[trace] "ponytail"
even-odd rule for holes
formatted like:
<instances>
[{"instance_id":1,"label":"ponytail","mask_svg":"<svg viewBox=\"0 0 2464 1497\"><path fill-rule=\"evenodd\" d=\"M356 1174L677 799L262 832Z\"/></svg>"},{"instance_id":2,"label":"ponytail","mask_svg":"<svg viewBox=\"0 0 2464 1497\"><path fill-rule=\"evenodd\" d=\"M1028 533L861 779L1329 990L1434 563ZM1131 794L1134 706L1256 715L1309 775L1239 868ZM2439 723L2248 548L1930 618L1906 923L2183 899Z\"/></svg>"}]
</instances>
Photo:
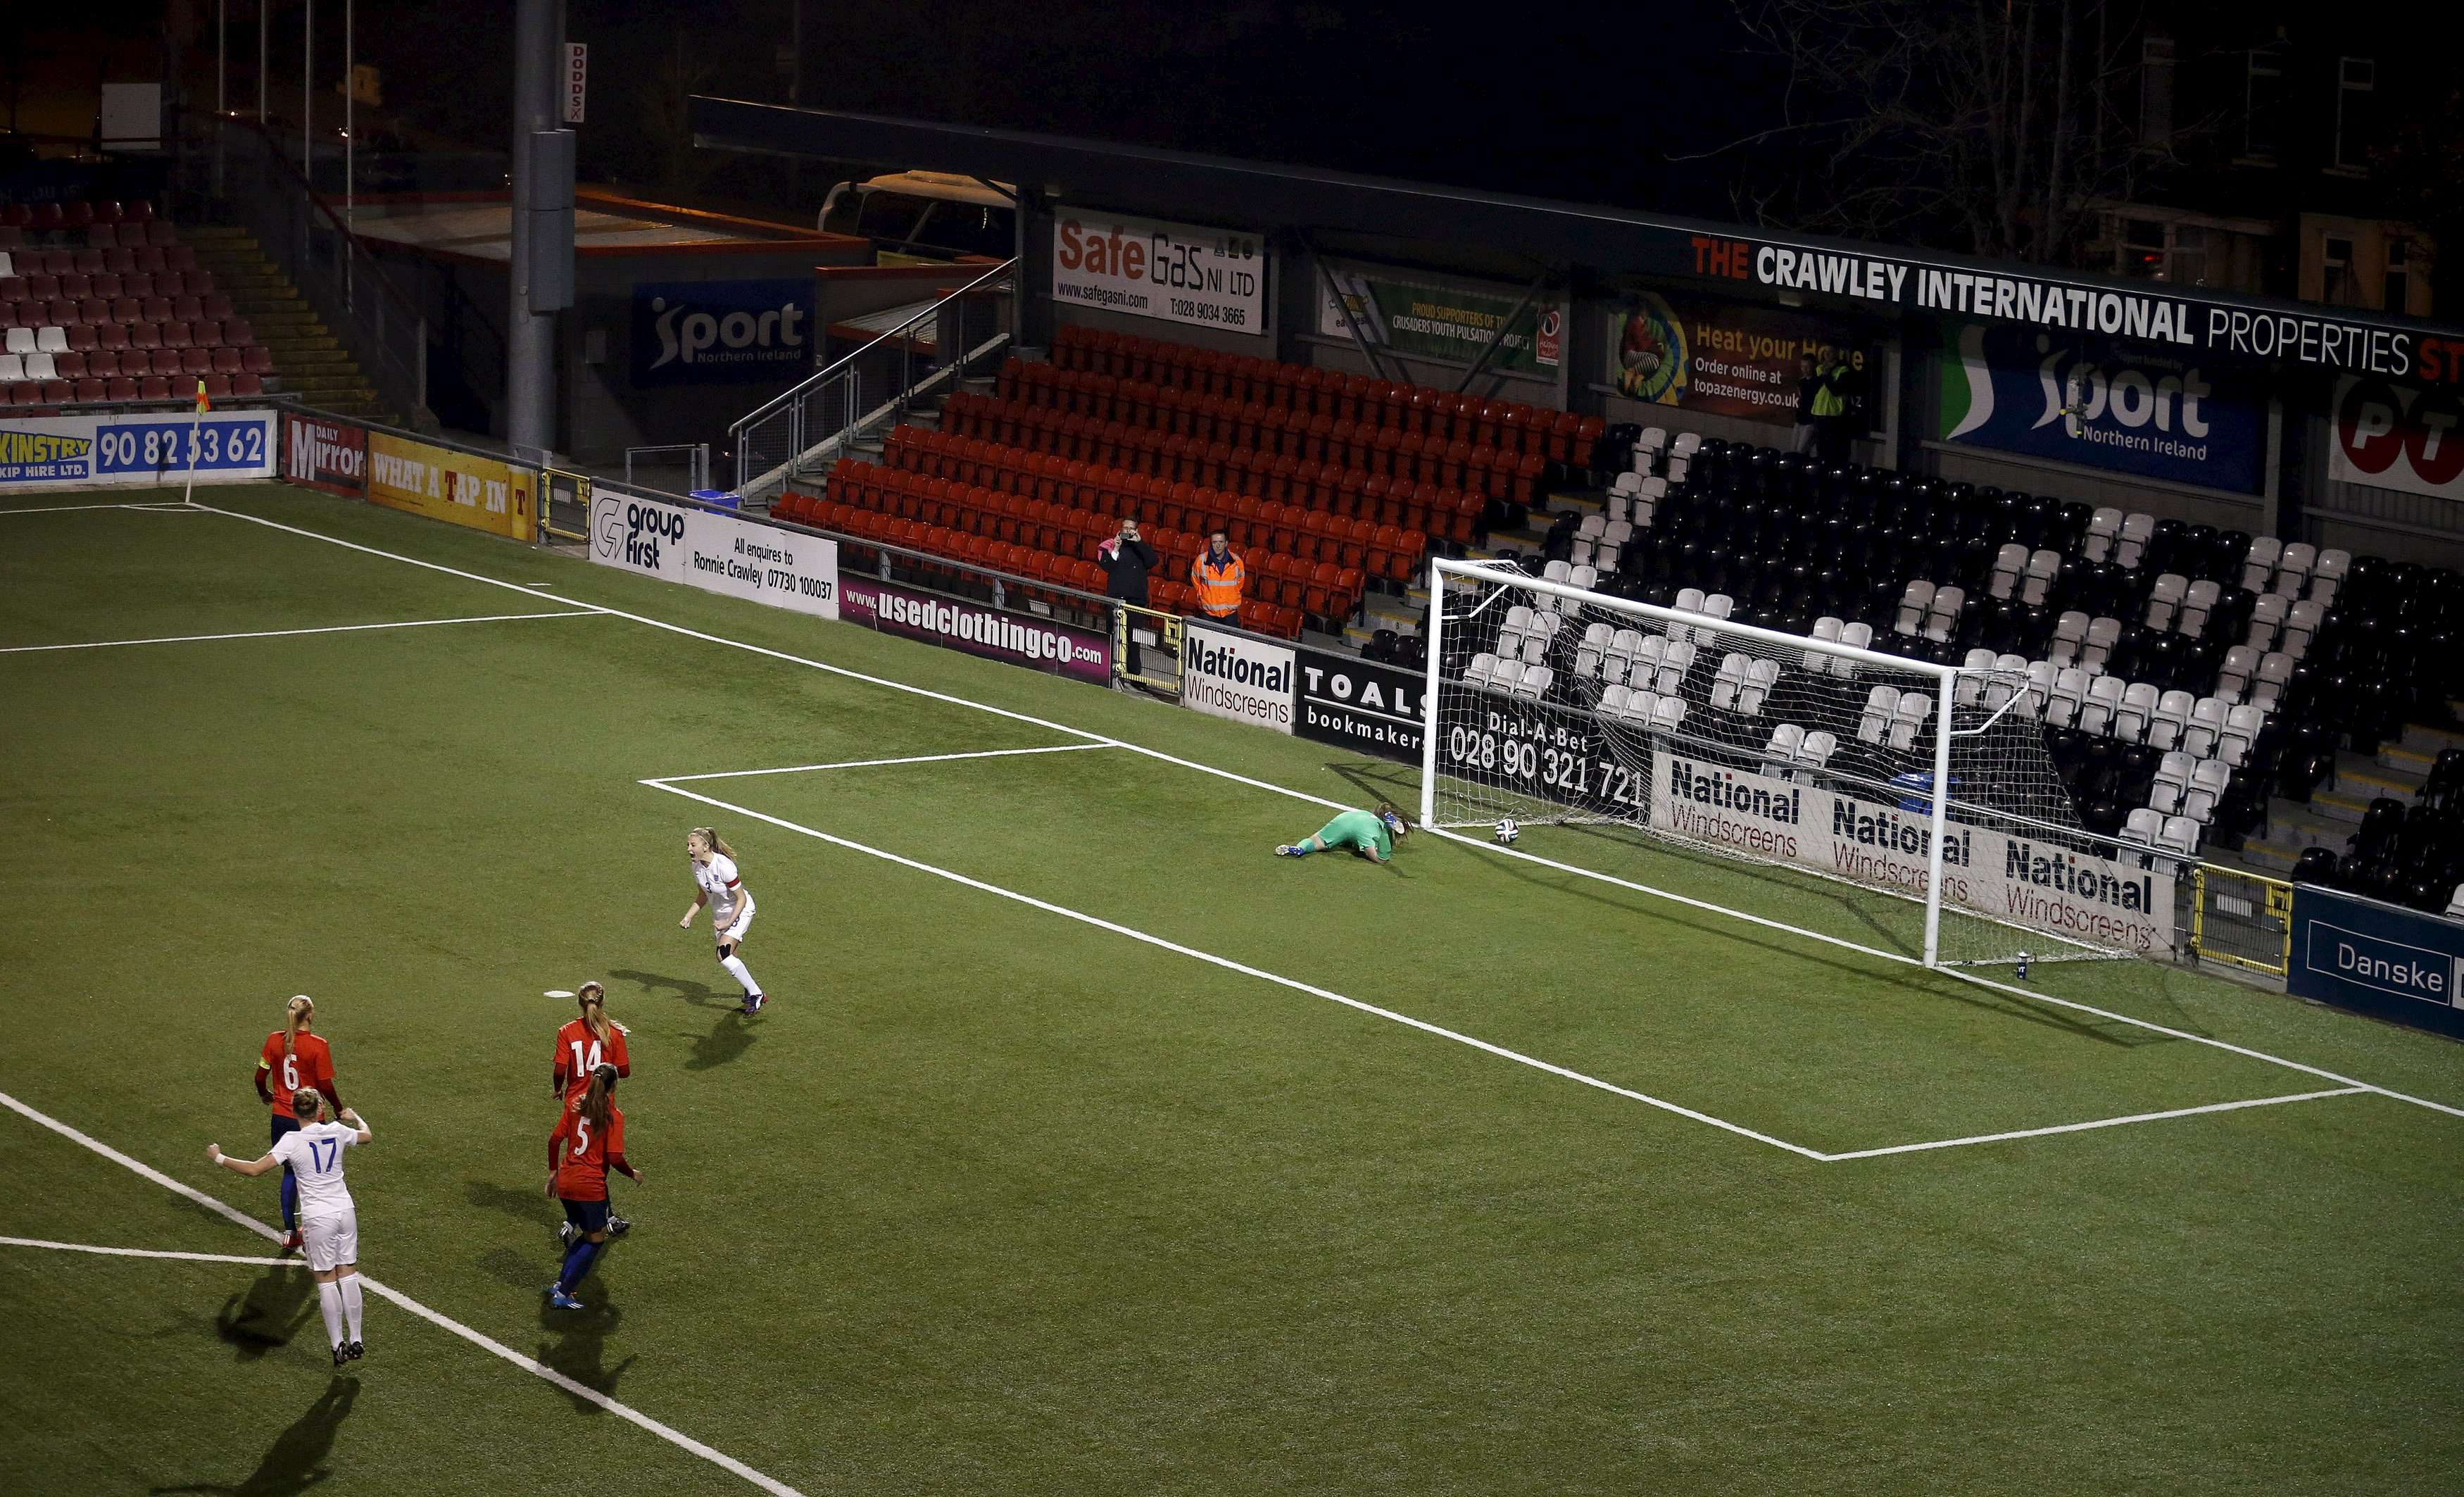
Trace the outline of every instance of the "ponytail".
<instances>
[{"instance_id":1,"label":"ponytail","mask_svg":"<svg viewBox=\"0 0 2464 1497\"><path fill-rule=\"evenodd\" d=\"M603 1046L610 1041L611 1023L604 1013L604 987L594 980L585 982L580 990L579 1001L583 1024Z\"/></svg>"},{"instance_id":2,"label":"ponytail","mask_svg":"<svg viewBox=\"0 0 2464 1497\"><path fill-rule=\"evenodd\" d=\"M295 1053L297 1035L306 1028L313 1014L314 1001L305 994L293 997L286 1004L286 1019L283 1033L284 1054L288 1056Z\"/></svg>"},{"instance_id":3,"label":"ponytail","mask_svg":"<svg viewBox=\"0 0 2464 1497\"><path fill-rule=\"evenodd\" d=\"M714 850L719 854L733 859L735 855L733 848L710 826L693 827L690 834L700 837Z\"/></svg>"},{"instance_id":4,"label":"ponytail","mask_svg":"<svg viewBox=\"0 0 2464 1497\"><path fill-rule=\"evenodd\" d=\"M579 1104L579 1112L595 1128L605 1133L612 1104L610 1098L612 1068L604 1066L593 1070L586 1091Z\"/></svg>"}]
</instances>

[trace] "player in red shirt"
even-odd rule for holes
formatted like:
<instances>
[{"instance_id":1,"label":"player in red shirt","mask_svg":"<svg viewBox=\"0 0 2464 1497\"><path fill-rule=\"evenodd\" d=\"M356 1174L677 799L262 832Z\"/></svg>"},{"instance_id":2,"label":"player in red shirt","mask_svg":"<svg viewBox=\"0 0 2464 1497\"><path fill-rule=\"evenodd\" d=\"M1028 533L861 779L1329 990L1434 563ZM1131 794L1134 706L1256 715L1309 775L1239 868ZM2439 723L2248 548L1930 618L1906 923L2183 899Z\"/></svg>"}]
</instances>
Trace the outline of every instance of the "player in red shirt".
<instances>
[{"instance_id":1,"label":"player in red shirt","mask_svg":"<svg viewBox=\"0 0 2464 1497\"><path fill-rule=\"evenodd\" d=\"M573 1310L584 1308L571 1292L589 1270L608 1239L607 1170L613 1169L641 1185L646 1177L626 1158L623 1115L611 1099L618 1077L613 1066L604 1063L592 1070L584 1094L567 1107L548 1143L549 1174L545 1191L560 1200L577 1234L565 1254L559 1277L547 1291L552 1308Z\"/></svg>"},{"instance_id":2,"label":"player in red shirt","mask_svg":"<svg viewBox=\"0 0 2464 1497\"><path fill-rule=\"evenodd\" d=\"M558 1032L553 1059L552 1091L568 1110L587 1090L590 1074L603 1063L614 1066L618 1078L630 1077L626 1028L605 1016L605 986L595 980L583 983L579 994L580 1017L566 1023ZM611 1210L606 1225L610 1235L623 1235L632 1223ZM572 1222L560 1223L560 1239L570 1246L578 1230Z\"/></svg>"},{"instance_id":3,"label":"player in red shirt","mask_svg":"<svg viewBox=\"0 0 2464 1497\"><path fill-rule=\"evenodd\" d=\"M298 1130L303 1120L296 1112L294 1098L303 1088L321 1093L338 1116L342 1107L336 1088L330 1048L325 1040L311 1033L315 1004L308 995L297 995L287 1001L285 1025L267 1036L253 1078L256 1090L271 1113L270 1142L278 1143L285 1134ZM285 1165L280 1189L280 1204L285 1235L279 1245L286 1250L299 1250L305 1243L297 1226L297 1186L290 1168Z\"/></svg>"}]
</instances>

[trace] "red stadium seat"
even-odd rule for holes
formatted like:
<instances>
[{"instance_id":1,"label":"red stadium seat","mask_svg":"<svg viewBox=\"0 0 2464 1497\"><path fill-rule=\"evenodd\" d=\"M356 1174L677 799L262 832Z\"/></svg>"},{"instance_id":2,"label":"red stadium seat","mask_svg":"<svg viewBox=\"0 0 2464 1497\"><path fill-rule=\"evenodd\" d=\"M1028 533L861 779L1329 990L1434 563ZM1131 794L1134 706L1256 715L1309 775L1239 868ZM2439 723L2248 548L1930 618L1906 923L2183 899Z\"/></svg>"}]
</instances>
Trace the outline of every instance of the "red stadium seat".
<instances>
[{"instance_id":1,"label":"red stadium seat","mask_svg":"<svg viewBox=\"0 0 2464 1497\"><path fill-rule=\"evenodd\" d=\"M130 347L140 349L155 349L163 346L162 329L157 321L146 319L128 324L128 340Z\"/></svg>"},{"instance_id":2,"label":"red stadium seat","mask_svg":"<svg viewBox=\"0 0 2464 1497\"><path fill-rule=\"evenodd\" d=\"M209 400L229 399L232 393L231 377L225 373L215 372L203 377L205 391Z\"/></svg>"},{"instance_id":3,"label":"red stadium seat","mask_svg":"<svg viewBox=\"0 0 2464 1497\"><path fill-rule=\"evenodd\" d=\"M114 377L107 381L106 399L116 402L122 401L135 401L141 398L140 385L136 380L124 377Z\"/></svg>"},{"instance_id":4,"label":"red stadium seat","mask_svg":"<svg viewBox=\"0 0 2464 1497\"><path fill-rule=\"evenodd\" d=\"M87 371L94 376L107 378L117 377L120 373L120 356L116 351L103 349L92 352L86 355Z\"/></svg>"},{"instance_id":5,"label":"red stadium seat","mask_svg":"<svg viewBox=\"0 0 2464 1497\"><path fill-rule=\"evenodd\" d=\"M150 200L133 199L124 203L122 217L125 222L146 223L154 218L154 209Z\"/></svg>"},{"instance_id":6,"label":"red stadium seat","mask_svg":"<svg viewBox=\"0 0 2464 1497\"><path fill-rule=\"evenodd\" d=\"M157 347L149 353L149 364L152 375L168 377L180 373L182 368L182 354L179 350Z\"/></svg>"},{"instance_id":7,"label":"red stadium seat","mask_svg":"<svg viewBox=\"0 0 2464 1497\"><path fill-rule=\"evenodd\" d=\"M185 376L202 376L213 372L212 355L209 350L192 347L182 351L180 355L180 372Z\"/></svg>"},{"instance_id":8,"label":"red stadium seat","mask_svg":"<svg viewBox=\"0 0 2464 1497\"><path fill-rule=\"evenodd\" d=\"M108 387L106 382L100 378L85 377L75 381L75 399L80 403L99 403L108 399Z\"/></svg>"},{"instance_id":9,"label":"red stadium seat","mask_svg":"<svg viewBox=\"0 0 2464 1497\"><path fill-rule=\"evenodd\" d=\"M229 347L219 347L211 350L212 366L218 373L228 376L244 372L245 364L240 350Z\"/></svg>"},{"instance_id":10,"label":"red stadium seat","mask_svg":"<svg viewBox=\"0 0 2464 1497\"><path fill-rule=\"evenodd\" d=\"M231 377L233 393L238 397L253 397L263 394L262 381L256 374L245 372Z\"/></svg>"},{"instance_id":11,"label":"red stadium seat","mask_svg":"<svg viewBox=\"0 0 2464 1497\"><path fill-rule=\"evenodd\" d=\"M99 346L99 325L79 323L63 329L69 349L79 352L85 352Z\"/></svg>"},{"instance_id":12,"label":"red stadium seat","mask_svg":"<svg viewBox=\"0 0 2464 1497\"><path fill-rule=\"evenodd\" d=\"M117 320L97 325L94 329L99 346L105 349L124 349L130 345L130 334L128 326Z\"/></svg>"},{"instance_id":13,"label":"red stadium seat","mask_svg":"<svg viewBox=\"0 0 2464 1497\"><path fill-rule=\"evenodd\" d=\"M88 371L86 358L80 353L70 351L54 354L55 371L58 377L73 381L85 377Z\"/></svg>"},{"instance_id":14,"label":"red stadium seat","mask_svg":"<svg viewBox=\"0 0 2464 1497\"><path fill-rule=\"evenodd\" d=\"M148 375L140 381L141 398L149 401L165 401L170 398L171 385L168 377L161 375Z\"/></svg>"}]
</instances>

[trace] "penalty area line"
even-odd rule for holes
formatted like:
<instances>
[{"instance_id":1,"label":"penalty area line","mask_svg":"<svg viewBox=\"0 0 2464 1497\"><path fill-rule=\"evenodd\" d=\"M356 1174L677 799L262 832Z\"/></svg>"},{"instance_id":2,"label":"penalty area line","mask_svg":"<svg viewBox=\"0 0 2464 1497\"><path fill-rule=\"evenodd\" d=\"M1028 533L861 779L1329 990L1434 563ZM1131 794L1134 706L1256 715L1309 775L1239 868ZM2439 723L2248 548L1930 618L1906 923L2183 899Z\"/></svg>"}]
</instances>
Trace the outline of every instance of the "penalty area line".
<instances>
[{"instance_id":1,"label":"penalty area line","mask_svg":"<svg viewBox=\"0 0 2464 1497\"><path fill-rule=\"evenodd\" d=\"M798 1490L522 1354L363 1273L358 1276L364 1290L526 1371L570 1396L587 1401L744 1480L774 1497L804 1497ZM263 1222L92 1137L2 1091L0 1105L269 1241L279 1241L279 1234Z\"/></svg>"},{"instance_id":2,"label":"penalty area line","mask_svg":"<svg viewBox=\"0 0 2464 1497\"><path fill-rule=\"evenodd\" d=\"M825 842L1223 969L1338 1004L1741 1136L1818 1162L1825 1157L1820 1153L1695 1110L1626 1088L1437 1024L1000 886L656 780L643 780L639 783Z\"/></svg>"},{"instance_id":3,"label":"penalty area line","mask_svg":"<svg viewBox=\"0 0 2464 1497\"><path fill-rule=\"evenodd\" d=\"M2110 1128L2133 1124L2309 1101L2322 1098L2368 1093L2374 1089L2353 1086L2323 1090L2212 1104L2037 1128L1830 1154L1823 1157L1828 1163Z\"/></svg>"},{"instance_id":4,"label":"penalty area line","mask_svg":"<svg viewBox=\"0 0 2464 1497\"><path fill-rule=\"evenodd\" d=\"M77 1244L0 1235L0 1245L154 1260L170 1260L263 1266L309 1266L303 1258L259 1257Z\"/></svg>"},{"instance_id":5,"label":"penalty area line","mask_svg":"<svg viewBox=\"0 0 2464 1497\"><path fill-rule=\"evenodd\" d=\"M660 777L639 782L662 786L668 783L740 778L800 774L812 772L1089 751L1118 747L1111 742L1084 742L1060 745L930 755L769 768Z\"/></svg>"},{"instance_id":6,"label":"penalty area line","mask_svg":"<svg viewBox=\"0 0 2464 1497\"><path fill-rule=\"evenodd\" d=\"M442 626L557 618L593 616L598 610L580 608L565 610L373 623L268 630L10 647L0 647L0 654L47 652L166 644L270 638L426 627Z\"/></svg>"},{"instance_id":7,"label":"penalty area line","mask_svg":"<svg viewBox=\"0 0 2464 1497\"><path fill-rule=\"evenodd\" d=\"M2464 1118L2464 1109L2401 1092L2286 1058L2071 1000L1971 975L1954 966L1930 969L1942 976L2032 1002L2066 1008L2175 1039L2202 1045L2446 1114ZM1530 853L1515 848L1479 843L1441 826L1424 829L1473 849L1520 860L1653 897L1925 971L1922 959Z\"/></svg>"}]
</instances>

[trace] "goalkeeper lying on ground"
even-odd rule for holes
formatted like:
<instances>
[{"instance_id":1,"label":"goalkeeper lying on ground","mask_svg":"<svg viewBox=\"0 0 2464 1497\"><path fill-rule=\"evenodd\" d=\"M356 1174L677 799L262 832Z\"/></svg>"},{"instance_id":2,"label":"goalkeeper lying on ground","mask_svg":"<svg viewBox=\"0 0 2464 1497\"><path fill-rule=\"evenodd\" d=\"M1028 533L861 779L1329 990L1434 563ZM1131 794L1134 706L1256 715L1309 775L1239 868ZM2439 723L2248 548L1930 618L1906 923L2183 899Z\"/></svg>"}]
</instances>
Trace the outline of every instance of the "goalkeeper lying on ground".
<instances>
[{"instance_id":1,"label":"goalkeeper lying on ground","mask_svg":"<svg viewBox=\"0 0 2464 1497\"><path fill-rule=\"evenodd\" d=\"M1278 856L1302 857L1313 852L1350 847L1360 855L1382 865L1392 860L1395 837L1408 834L1411 828L1390 803L1380 802L1375 811L1343 811L1312 836L1295 845L1277 846L1275 851Z\"/></svg>"}]
</instances>

